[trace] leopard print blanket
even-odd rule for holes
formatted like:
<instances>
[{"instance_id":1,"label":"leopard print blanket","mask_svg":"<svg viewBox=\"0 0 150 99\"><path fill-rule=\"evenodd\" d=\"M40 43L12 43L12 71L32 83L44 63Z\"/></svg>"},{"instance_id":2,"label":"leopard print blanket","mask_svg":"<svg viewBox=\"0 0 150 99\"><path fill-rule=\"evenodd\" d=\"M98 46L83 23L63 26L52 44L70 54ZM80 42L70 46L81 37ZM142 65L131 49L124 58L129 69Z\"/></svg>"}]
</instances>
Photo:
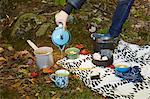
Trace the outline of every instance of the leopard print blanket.
<instances>
[{"instance_id":1,"label":"leopard print blanket","mask_svg":"<svg viewBox=\"0 0 150 99\"><path fill-rule=\"evenodd\" d=\"M74 60L67 59L66 57L56 62L71 72L79 76L80 78L84 83L87 86L92 90L101 94L104 96L109 97L116 99L150 99L150 45L146 45L142 46L137 45L128 43L122 40L120 40L118 46L114 51L113 58L114 56L114 64L115 62L124 61L128 62L134 66L138 66L141 70L141 74L144 78L142 82L138 82L134 83L120 78L115 75L115 70L110 68L106 68L95 66L92 62L92 55L80 55L80 57ZM98 77L94 78L91 77L94 75L98 75Z\"/></svg>"}]
</instances>

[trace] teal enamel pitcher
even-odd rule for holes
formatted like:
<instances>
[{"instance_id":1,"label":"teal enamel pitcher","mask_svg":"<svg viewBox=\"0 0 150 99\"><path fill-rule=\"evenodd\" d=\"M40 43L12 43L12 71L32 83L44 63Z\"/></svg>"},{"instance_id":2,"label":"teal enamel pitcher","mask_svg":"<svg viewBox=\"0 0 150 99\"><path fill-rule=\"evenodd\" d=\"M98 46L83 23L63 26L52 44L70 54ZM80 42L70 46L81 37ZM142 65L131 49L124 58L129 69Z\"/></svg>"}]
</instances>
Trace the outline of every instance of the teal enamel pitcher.
<instances>
[{"instance_id":1,"label":"teal enamel pitcher","mask_svg":"<svg viewBox=\"0 0 150 99\"><path fill-rule=\"evenodd\" d=\"M52 34L52 40L53 44L60 48L62 51L64 49L65 45L67 45L71 39L71 34L68 32L70 31L68 31L63 28L63 24L59 24L58 27L56 27Z\"/></svg>"}]
</instances>

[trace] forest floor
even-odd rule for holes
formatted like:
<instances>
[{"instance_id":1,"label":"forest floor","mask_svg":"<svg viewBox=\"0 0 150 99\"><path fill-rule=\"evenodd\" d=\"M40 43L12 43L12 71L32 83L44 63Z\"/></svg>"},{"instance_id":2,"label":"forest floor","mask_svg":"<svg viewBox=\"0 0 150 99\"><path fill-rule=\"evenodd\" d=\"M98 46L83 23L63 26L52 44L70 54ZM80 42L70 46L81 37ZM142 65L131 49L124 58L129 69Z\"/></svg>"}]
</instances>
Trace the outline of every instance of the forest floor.
<instances>
[{"instance_id":1,"label":"forest floor","mask_svg":"<svg viewBox=\"0 0 150 99\"><path fill-rule=\"evenodd\" d=\"M92 91L87 87L84 84L76 75L71 74L69 77L69 86L65 89L61 89L56 87L54 83L49 79L48 75L61 67L55 65L50 68L51 72L44 72L40 70L36 67L35 60L32 48L27 44L26 40L30 39L38 46L51 46L54 50L53 54L55 62L61 58L60 52L58 48L52 43L51 39L51 35L53 31L56 26L54 19L55 14L65 6L58 5L51 0L10 0L7 9L7 14L5 18L1 19L0 30L0 99L8 99L12 98L14 99L18 98L29 99L86 99L99 99L106 98ZM113 15L117 2L116 0L101 0L98 2L95 0L88 0L86 4L79 10L74 10L70 16L67 24L67 28L70 32L72 36L71 41L65 48L76 46L78 44L83 44L91 53L93 52L92 45L92 40L90 37L91 33L90 30L91 26L96 27L96 33L107 33L108 29L111 24L111 19ZM136 0L133 5L129 16L123 27L122 32L120 38L127 42L140 45L150 44L150 0ZM27 13L32 13L32 14L44 16L43 20L41 20L42 24L48 23L48 27L42 36L36 36L41 34L34 35L41 25L35 20L32 25L32 20L28 20L22 24L20 20L19 26L23 26L18 28L21 30L22 28L29 33L23 34L19 30L12 38L12 31L15 31L17 21L20 17ZM35 72L37 76L33 75ZM29 28L23 28L27 26Z\"/></svg>"}]
</instances>

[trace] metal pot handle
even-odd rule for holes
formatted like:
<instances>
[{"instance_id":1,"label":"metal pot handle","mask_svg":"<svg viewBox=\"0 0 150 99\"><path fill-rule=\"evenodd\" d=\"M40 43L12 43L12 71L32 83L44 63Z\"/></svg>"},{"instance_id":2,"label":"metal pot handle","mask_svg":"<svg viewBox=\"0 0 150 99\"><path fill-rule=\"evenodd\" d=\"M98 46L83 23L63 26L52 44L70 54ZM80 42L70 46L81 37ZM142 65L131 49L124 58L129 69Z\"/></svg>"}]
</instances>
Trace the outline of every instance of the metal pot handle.
<instances>
[{"instance_id":1,"label":"metal pot handle","mask_svg":"<svg viewBox=\"0 0 150 99\"><path fill-rule=\"evenodd\" d=\"M92 32L91 37L94 41L95 40L97 39L95 38L93 33Z\"/></svg>"}]
</instances>

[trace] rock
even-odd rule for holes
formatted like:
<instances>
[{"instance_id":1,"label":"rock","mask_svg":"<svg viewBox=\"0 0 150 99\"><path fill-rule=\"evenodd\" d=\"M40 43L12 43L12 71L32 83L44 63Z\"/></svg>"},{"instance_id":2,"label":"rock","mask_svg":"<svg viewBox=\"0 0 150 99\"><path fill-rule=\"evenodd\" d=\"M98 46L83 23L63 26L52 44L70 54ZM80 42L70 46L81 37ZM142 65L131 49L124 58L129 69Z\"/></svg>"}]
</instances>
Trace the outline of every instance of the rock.
<instances>
[{"instance_id":1,"label":"rock","mask_svg":"<svg viewBox=\"0 0 150 99\"><path fill-rule=\"evenodd\" d=\"M76 23L76 19L75 16L71 15L69 15L67 21L68 22L72 23L70 24L75 24Z\"/></svg>"},{"instance_id":2,"label":"rock","mask_svg":"<svg viewBox=\"0 0 150 99\"><path fill-rule=\"evenodd\" d=\"M93 33L96 32L96 27L95 26L91 26L91 29L90 27L89 32Z\"/></svg>"},{"instance_id":3,"label":"rock","mask_svg":"<svg viewBox=\"0 0 150 99\"><path fill-rule=\"evenodd\" d=\"M16 34L17 30L21 30L19 29L22 28L23 25L25 28L26 33L27 32L31 29L37 27L37 25L41 24L45 22L46 22L46 17L41 15L37 15L33 13L26 13L22 15L17 19L17 20L13 28L11 35L12 37L16 37ZM29 26L25 26L24 25L27 21L28 25ZM28 23L30 22L34 24L32 24Z\"/></svg>"},{"instance_id":4,"label":"rock","mask_svg":"<svg viewBox=\"0 0 150 99\"><path fill-rule=\"evenodd\" d=\"M39 37L45 34L47 30L50 25L50 23L45 23L41 25L41 26L36 33L36 36Z\"/></svg>"}]
</instances>

